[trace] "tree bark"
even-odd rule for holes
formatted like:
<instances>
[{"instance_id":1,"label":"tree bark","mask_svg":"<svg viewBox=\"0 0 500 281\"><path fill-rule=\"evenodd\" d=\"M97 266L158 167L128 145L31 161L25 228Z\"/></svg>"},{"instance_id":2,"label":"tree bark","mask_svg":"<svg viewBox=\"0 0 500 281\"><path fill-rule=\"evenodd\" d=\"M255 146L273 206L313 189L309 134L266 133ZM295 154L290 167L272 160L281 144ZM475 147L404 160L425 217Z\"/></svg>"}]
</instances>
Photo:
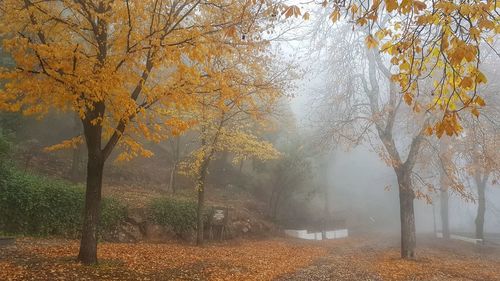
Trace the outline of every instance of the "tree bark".
<instances>
[{"instance_id":1,"label":"tree bark","mask_svg":"<svg viewBox=\"0 0 500 281\"><path fill-rule=\"evenodd\" d=\"M198 195L197 218L197 232L196 245L199 246L203 245L204 241L204 226L203 217L204 211L205 189L205 182L208 166L210 159L206 159L202 164L198 181L198 185L197 189Z\"/></svg>"},{"instance_id":2,"label":"tree bark","mask_svg":"<svg viewBox=\"0 0 500 281\"><path fill-rule=\"evenodd\" d=\"M197 232L196 245L199 246L203 245L204 241L204 225L203 220L204 200L205 193L204 192L204 188L203 188L199 190L198 191L198 196L197 217Z\"/></svg>"},{"instance_id":3,"label":"tree bark","mask_svg":"<svg viewBox=\"0 0 500 281\"><path fill-rule=\"evenodd\" d=\"M440 211L442 230L443 238L448 239L450 238L449 217L449 195L448 188L449 190L450 181L448 175L450 173L449 170L452 164L449 148L449 139L445 138L440 140L440 157L439 155L440 163Z\"/></svg>"},{"instance_id":4,"label":"tree bark","mask_svg":"<svg viewBox=\"0 0 500 281\"><path fill-rule=\"evenodd\" d=\"M97 247L98 229L100 209L103 168L103 161L98 158L89 158L87 168L87 182L85 202L84 222L82 232L82 237L80 247L80 251L78 256L78 260L85 264L93 264L97 263Z\"/></svg>"},{"instance_id":5,"label":"tree bark","mask_svg":"<svg viewBox=\"0 0 500 281\"><path fill-rule=\"evenodd\" d=\"M101 149L101 139L102 127L99 125L92 125L91 122L84 121L84 131L88 149L87 172L87 179L84 216L82 235L78 260L85 264L93 264L97 263L97 249L98 229L100 208L103 172L105 159Z\"/></svg>"},{"instance_id":6,"label":"tree bark","mask_svg":"<svg viewBox=\"0 0 500 281\"><path fill-rule=\"evenodd\" d=\"M447 186L441 185L440 202L441 202L440 207L441 220L442 224L442 228L443 238L448 239L450 238L449 219L449 195Z\"/></svg>"},{"instance_id":7,"label":"tree bark","mask_svg":"<svg viewBox=\"0 0 500 281\"><path fill-rule=\"evenodd\" d=\"M478 197L478 206L477 215L475 220L476 230L476 234L475 232L476 239L484 239L484 222L486 207L485 191L486 187L485 181L479 181L478 183L477 181Z\"/></svg>"},{"instance_id":8,"label":"tree bark","mask_svg":"<svg viewBox=\"0 0 500 281\"><path fill-rule=\"evenodd\" d=\"M404 171L398 173L399 196L400 200L400 208L401 230L401 257L404 259L415 259L416 237L415 225L414 206L414 200L415 196L414 192L411 187L411 181L407 173Z\"/></svg>"},{"instance_id":9,"label":"tree bark","mask_svg":"<svg viewBox=\"0 0 500 281\"><path fill-rule=\"evenodd\" d=\"M215 145L218 143L219 138L224 122L224 113L222 113L220 121L217 129L211 143L209 150L207 154L203 160L200 167L199 174L197 182L198 202L197 215L197 237L196 244L199 246L203 245L204 241L204 224L203 220L205 193L205 187L206 177L209 165L216 151ZM205 147L207 144L206 127L202 125L201 132L201 147Z\"/></svg>"}]
</instances>

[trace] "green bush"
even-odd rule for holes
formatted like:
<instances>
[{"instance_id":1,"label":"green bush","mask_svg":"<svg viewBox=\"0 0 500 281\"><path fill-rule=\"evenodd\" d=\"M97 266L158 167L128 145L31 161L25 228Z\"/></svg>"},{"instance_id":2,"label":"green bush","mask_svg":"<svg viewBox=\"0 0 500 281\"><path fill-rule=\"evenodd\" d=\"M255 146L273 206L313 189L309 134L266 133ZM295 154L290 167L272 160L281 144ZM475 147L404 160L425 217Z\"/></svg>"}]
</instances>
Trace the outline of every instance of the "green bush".
<instances>
[{"instance_id":1,"label":"green bush","mask_svg":"<svg viewBox=\"0 0 500 281\"><path fill-rule=\"evenodd\" d=\"M196 202L187 200L171 198L159 198L154 200L150 203L149 210L149 214L152 220L159 225L171 227L178 236L195 230L197 223L197 206Z\"/></svg>"},{"instance_id":2,"label":"green bush","mask_svg":"<svg viewBox=\"0 0 500 281\"><path fill-rule=\"evenodd\" d=\"M2 167L0 171L0 231L17 234L40 235L61 235L67 237L78 237L81 229L84 205L84 189L80 186L73 185L67 182L19 171L14 168ZM105 198L102 203L101 216L101 233L114 230L124 219L126 214L125 207L115 200Z\"/></svg>"},{"instance_id":3,"label":"green bush","mask_svg":"<svg viewBox=\"0 0 500 281\"><path fill-rule=\"evenodd\" d=\"M110 233L114 231L119 227L122 222L124 222L127 216L127 208L121 202L114 198L104 198L101 203L100 226L100 233L104 234L106 233Z\"/></svg>"}]
</instances>

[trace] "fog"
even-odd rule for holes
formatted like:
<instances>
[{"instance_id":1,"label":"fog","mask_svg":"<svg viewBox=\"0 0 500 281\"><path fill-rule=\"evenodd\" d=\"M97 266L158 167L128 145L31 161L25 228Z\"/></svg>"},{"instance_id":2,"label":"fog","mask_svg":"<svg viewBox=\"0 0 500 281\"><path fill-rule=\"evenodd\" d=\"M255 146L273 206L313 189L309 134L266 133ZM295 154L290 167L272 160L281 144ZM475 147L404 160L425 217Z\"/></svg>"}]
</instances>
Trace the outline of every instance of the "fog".
<instances>
[{"instance_id":1,"label":"fog","mask_svg":"<svg viewBox=\"0 0 500 281\"><path fill-rule=\"evenodd\" d=\"M326 169L319 172L326 174L331 214L347 220L348 227L355 233L384 233L392 236L400 234L400 216L399 212L398 183L393 169L385 163L369 144L364 143L357 146L347 146L329 147L320 154L327 154L327 162L321 165L326 165ZM297 120L301 120L299 127L306 132L311 130L314 125L310 115L315 115L311 108L311 100L317 98L314 94L321 82L322 78L311 78L314 74L305 76L300 82L298 89L299 94L291 100L291 106ZM473 202L466 200L459 194L451 192L449 205L450 221L450 231L458 233L475 233L475 220L478 206L477 201ZM439 192L430 193L433 202L427 202L423 199L415 201L415 216L417 233L433 233L442 231L440 212ZM500 233L500 186L493 181L489 181L486 193L488 207L485 216L485 233ZM310 205L323 205L322 199L317 198ZM468 187L477 199L477 192L473 186Z\"/></svg>"},{"instance_id":2,"label":"fog","mask_svg":"<svg viewBox=\"0 0 500 281\"><path fill-rule=\"evenodd\" d=\"M384 233L392 235L400 234L399 213L399 200L397 190L397 182L393 170L380 160L379 156L364 145L347 151L341 150L336 152L331 156L327 171L329 194L329 199L333 216L347 217L349 227L358 233ZM474 222L477 210L477 203L471 202L465 202L458 194L452 194L449 205L450 213L450 230L457 232L474 232L475 226ZM422 200L416 200L415 204L416 228L418 233L432 233L436 230L441 231L440 207L438 194L434 194L434 200L430 204ZM498 205L500 201L500 191L497 186L490 186L487 191L488 205L485 220L485 232L494 233L500 232L500 219Z\"/></svg>"},{"instance_id":3,"label":"fog","mask_svg":"<svg viewBox=\"0 0 500 281\"><path fill-rule=\"evenodd\" d=\"M329 42L326 34L342 33L348 37L353 36L340 27L332 31L331 27L314 21L308 25L302 26L299 32L294 33L295 37L304 39L281 44L284 51L294 54L295 62L303 75L296 81L294 97L290 102L300 132L308 136L313 146L321 147L319 153L321 160L313 157L313 161L317 161L322 168L315 172L326 179L327 192L331 215L346 219L348 227L355 233L385 233L389 235L399 235L401 230L398 188L398 181L393 167L384 160L380 152L384 149L378 137L368 136L355 141L342 142L328 140L324 141L323 126L324 116L321 111L324 103L329 92L336 92L336 86L340 87L340 92L344 89L342 84L331 84L330 80L339 78L345 70L346 64L342 64L342 60L348 59L353 68L367 68L366 62L353 62L351 53L355 47L342 50L336 47L335 39ZM472 198L465 198L463 193L450 189L449 194L449 228L452 233L474 233L476 227L475 222L478 209L478 193L473 181L473 176L469 174L462 177L461 182ZM417 233L427 233L442 232L442 223L439 187L439 172L434 171L427 175L428 185L433 185L434 190L425 192L428 197L415 199L415 220ZM492 174L487 183L486 194L485 233L500 233L500 186L496 180L496 176ZM403 154L408 153L408 145L412 137L412 121L399 119L400 125L394 132L397 147ZM420 159L422 167L416 168L415 173L426 174L431 162L431 155L425 154L424 159ZM319 196L307 204L314 206L318 209L323 209L323 196ZM495 117L498 116L498 99L491 99L492 105L487 105ZM487 117L491 123L493 134L498 135L498 125L486 113L483 122ZM492 68L494 74L498 69L498 58L492 58ZM495 83L486 90L492 93L498 88ZM408 108L400 108L401 114L408 114ZM440 142L431 136L428 140ZM497 151L499 145L493 144ZM367 130L374 129L372 124ZM380 87L386 87L382 81ZM406 117L417 119L421 117ZM327 137L336 138L332 135Z\"/></svg>"}]
</instances>

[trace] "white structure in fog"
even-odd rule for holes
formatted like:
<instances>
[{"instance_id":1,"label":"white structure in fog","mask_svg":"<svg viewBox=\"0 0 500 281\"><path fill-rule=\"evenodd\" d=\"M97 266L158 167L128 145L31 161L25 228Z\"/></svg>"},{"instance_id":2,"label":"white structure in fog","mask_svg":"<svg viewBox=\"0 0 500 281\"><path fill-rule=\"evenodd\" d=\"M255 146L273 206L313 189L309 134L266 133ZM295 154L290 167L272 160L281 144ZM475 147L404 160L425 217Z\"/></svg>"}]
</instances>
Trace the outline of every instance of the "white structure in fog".
<instances>
[{"instance_id":1,"label":"white structure in fog","mask_svg":"<svg viewBox=\"0 0 500 281\"><path fill-rule=\"evenodd\" d=\"M325 234L323 238L323 232L314 232L310 233L306 230L285 230L285 234L288 236L301 239L310 240L337 239L344 238L348 237L348 230L346 229L342 229L338 230L324 231Z\"/></svg>"}]
</instances>

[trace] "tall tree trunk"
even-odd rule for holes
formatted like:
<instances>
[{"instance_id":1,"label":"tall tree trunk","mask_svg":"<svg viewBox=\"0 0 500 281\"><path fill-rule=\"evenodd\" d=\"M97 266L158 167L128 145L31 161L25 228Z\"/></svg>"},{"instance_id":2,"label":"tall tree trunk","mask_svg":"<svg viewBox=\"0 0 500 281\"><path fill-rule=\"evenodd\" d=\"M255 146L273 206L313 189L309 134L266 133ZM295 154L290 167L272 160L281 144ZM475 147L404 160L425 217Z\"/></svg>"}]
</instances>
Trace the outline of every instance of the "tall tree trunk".
<instances>
[{"instance_id":1,"label":"tall tree trunk","mask_svg":"<svg viewBox=\"0 0 500 281\"><path fill-rule=\"evenodd\" d=\"M102 138L102 124L98 123L94 123L97 117L104 115L105 107L104 102L99 102L94 105L95 109L89 112L84 120L82 120L88 155L87 162L87 175L85 201L85 206L83 222L82 235L78 260L85 264L93 264L97 263L97 247L98 231L103 172L106 155L101 148Z\"/></svg>"},{"instance_id":2,"label":"tall tree trunk","mask_svg":"<svg viewBox=\"0 0 500 281\"><path fill-rule=\"evenodd\" d=\"M82 236L78 258L78 260L85 264L93 264L97 263L97 249L98 229L100 208L104 160L100 145L101 141L101 128L88 124L85 129L86 138L88 150L87 171L87 181L85 199L84 221L83 222Z\"/></svg>"},{"instance_id":3,"label":"tall tree trunk","mask_svg":"<svg viewBox=\"0 0 500 281\"><path fill-rule=\"evenodd\" d=\"M476 231L475 235L477 239L484 239L484 222L486 207L485 191L486 187L486 181L483 181L479 180L481 181L476 181L478 192L478 207L476 219L475 218Z\"/></svg>"},{"instance_id":4,"label":"tall tree trunk","mask_svg":"<svg viewBox=\"0 0 500 281\"><path fill-rule=\"evenodd\" d=\"M415 259L416 237L415 225L414 206L414 201L415 195L411 185L411 179L410 179L407 171L403 171L398 173L399 196L400 200L400 208L401 230L401 257L404 259Z\"/></svg>"},{"instance_id":5,"label":"tall tree trunk","mask_svg":"<svg viewBox=\"0 0 500 281\"><path fill-rule=\"evenodd\" d=\"M368 86L364 78L362 79L364 89L369 100L371 113L375 116L383 116L384 118L376 118L375 125L380 139L394 164L399 187L400 210L401 230L401 257L404 259L415 259L416 239L414 205L415 194L413 190L410 175L416 163L422 141L424 137L424 126L422 126L418 135L414 136L412 140L406 161L403 162L397 148L393 134L394 124L396 123L400 97L398 87L391 80L391 73L389 69L385 67L378 52L368 51L368 71L371 90ZM379 104L380 91L379 82L379 77L376 69L389 80L389 100L386 107L382 110Z\"/></svg>"},{"instance_id":6,"label":"tall tree trunk","mask_svg":"<svg viewBox=\"0 0 500 281\"><path fill-rule=\"evenodd\" d=\"M81 262L88 265L97 263L97 243L102 184L104 163L109 154L124 131L125 123L120 121L116 131L114 132L106 146L102 150L102 125L101 121L105 115L106 105L103 99L92 103L92 106L87 106L87 111L85 117L82 121L88 156L87 159L87 175L84 216L83 221L82 235L78 259ZM108 28L107 22L102 18L97 18L97 27L95 34L98 47L97 59L98 63L95 65L100 69L105 65L108 47L107 40L108 36L107 32ZM103 13L105 9L101 2L97 10Z\"/></svg>"},{"instance_id":7,"label":"tall tree trunk","mask_svg":"<svg viewBox=\"0 0 500 281\"><path fill-rule=\"evenodd\" d=\"M198 194L197 218L197 230L196 245L200 246L203 245L204 241L204 225L203 220L204 200L205 194L204 187L199 187Z\"/></svg>"},{"instance_id":8,"label":"tall tree trunk","mask_svg":"<svg viewBox=\"0 0 500 281\"><path fill-rule=\"evenodd\" d=\"M204 226L203 217L204 211L205 189L206 177L209 165L216 150L215 146L218 142L219 136L224 123L224 113L222 113L218 128L213 139L212 139L209 150L202 162L200 168L197 183L198 200L197 215L197 237L196 244L199 246L203 245L204 241ZM206 127L202 125L201 132L202 135L201 140L201 147L204 148L207 144Z\"/></svg>"},{"instance_id":9,"label":"tall tree trunk","mask_svg":"<svg viewBox=\"0 0 500 281\"><path fill-rule=\"evenodd\" d=\"M449 181L448 174L450 173L449 169L452 164L449 148L449 138L444 138L440 140L440 178L440 210L442 229L443 238L448 239L450 238L449 217L449 191L448 193L450 179Z\"/></svg>"},{"instance_id":10,"label":"tall tree trunk","mask_svg":"<svg viewBox=\"0 0 500 281\"><path fill-rule=\"evenodd\" d=\"M203 217L204 211L205 189L205 182L208 166L210 159L205 159L201 166L200 173L198 180L197 189L198 194L197 217L197 232L196 245L201 246L204 242L204 226Z\"/></svg>"},{"instance_id":11,"label":"tall tree trunk","mask_svg":"<svg viewBox=\"0 0 500 281\"><path fill-rule=\"evenodd\" d=\"M443 238L448 239L450 238L449 217L449 195L447 186L441 185L440 202L441 202L440 207L441 220L442 224L442 228Z\"/></svg>"}]
</instances>

